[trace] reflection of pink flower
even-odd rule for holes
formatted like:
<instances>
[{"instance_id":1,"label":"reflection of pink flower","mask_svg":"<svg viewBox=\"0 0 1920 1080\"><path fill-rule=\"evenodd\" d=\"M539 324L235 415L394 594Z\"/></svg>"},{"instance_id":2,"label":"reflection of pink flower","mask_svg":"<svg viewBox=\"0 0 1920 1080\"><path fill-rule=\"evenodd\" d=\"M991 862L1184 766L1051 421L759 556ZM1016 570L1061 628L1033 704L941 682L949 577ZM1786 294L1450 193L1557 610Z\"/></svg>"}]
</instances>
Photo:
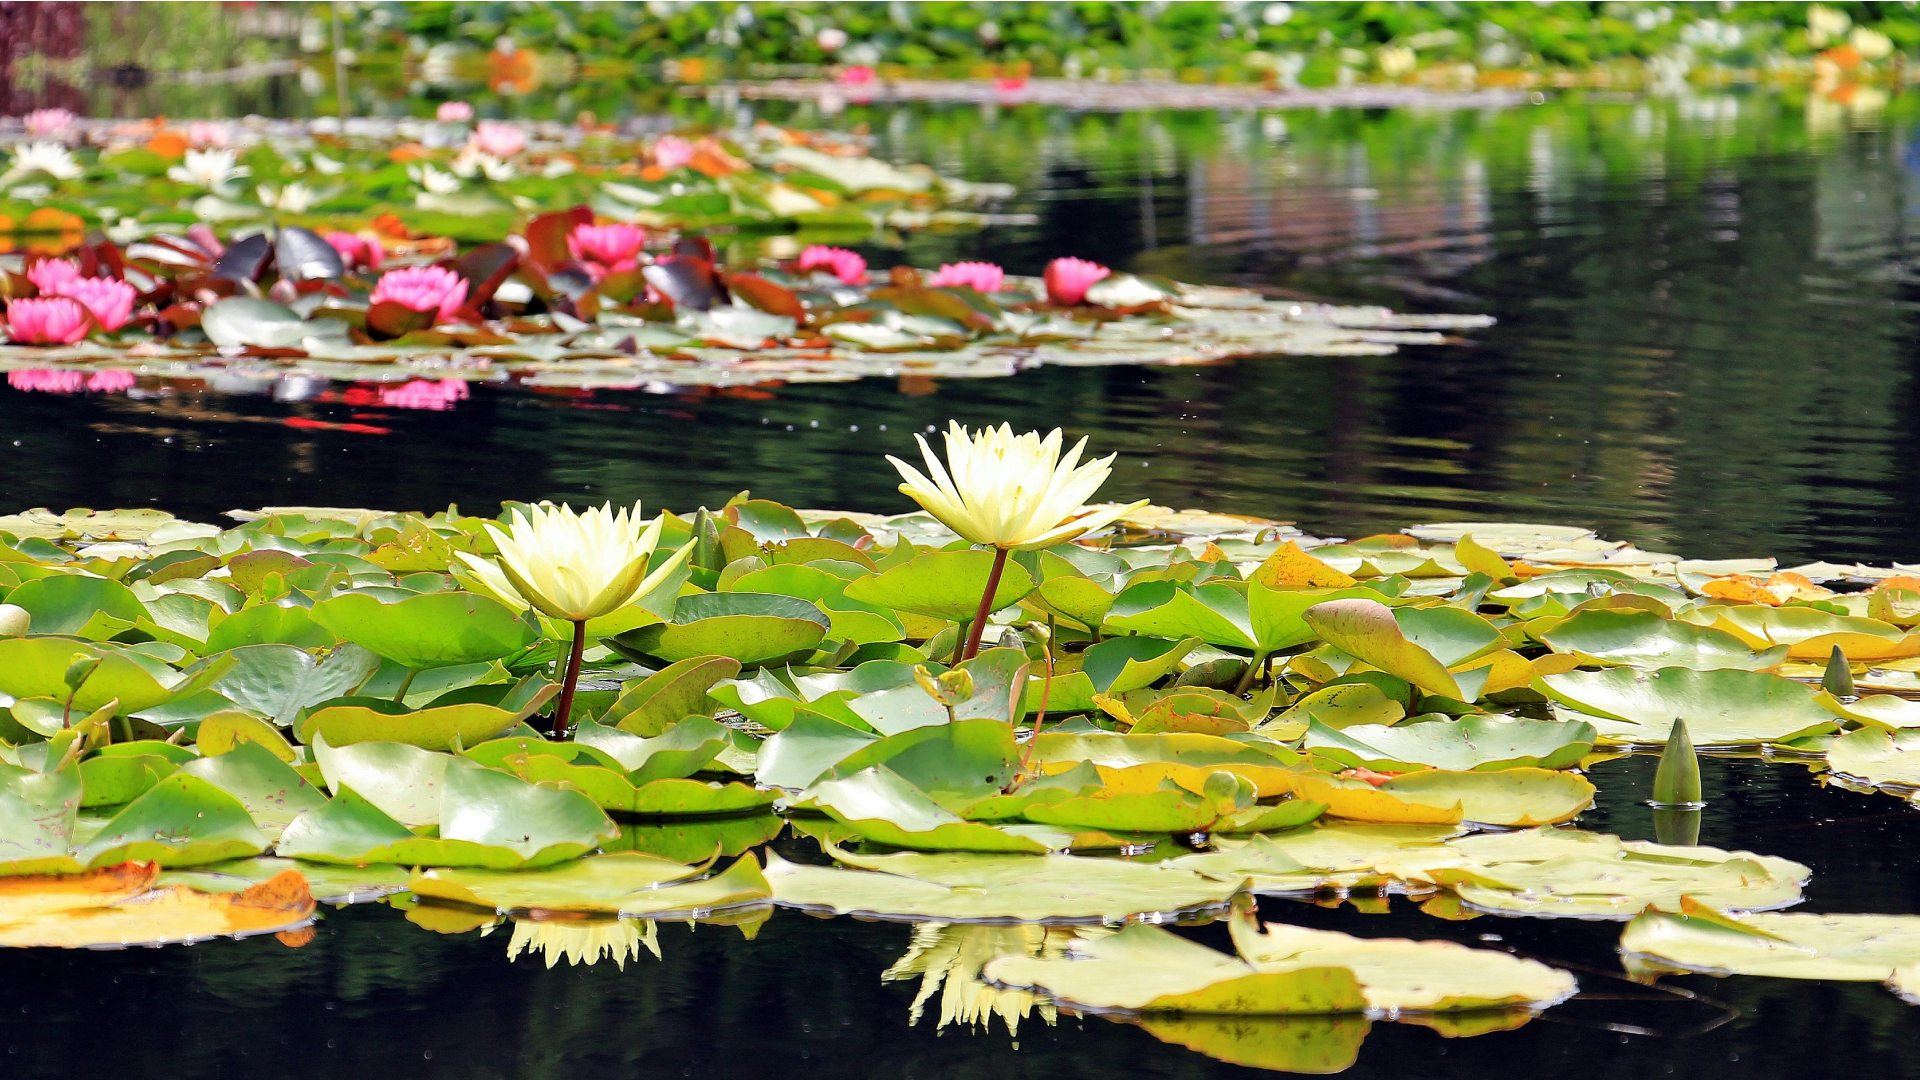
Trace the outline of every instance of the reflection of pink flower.
<instances>
[{"instance_id":1,"label":"reflection of pink flower","mask_svg":"<svg viewBox=\"0 0 1920 1080\"><path fill-rule=\"evenodd\" d=\"M71 344L84 338L88 332L89 322L86 309L77 301L64 297L13 300L6 310L7 332L11 340L19 344Z\"/></svg>"},{"instance_id":2,"label":"reflection of pink flower","mask_svg":"<svg viewBox=\"0 0 1920 1080\"><path fill-rule=\"evenodd\" d=\"M228 146L229 138L225 125L204 121L197 121L188 125L187 138L191 146L202 149Z\"/></svg>"},{"instance_id":3,"label":"reflection of pink flower","mask_svg":"<svg viewBox=\"0 0 1920 1080\"><path fill-rule=\"evenodd\" d=\"M1052 303L1067 306L1083 303L1088 287L1112 274L1110 269L1094 262L1071 257L1053 259L1045 269L1043 276L1048 298Z\"/></svg>"},{"instance_id":4,"label":"reflection of pink flower","mask_svg":"<svg viewBox=\"0 0 1920 1080\"><path fill-rule=\"evenodd\" d=\"M513 157L524 149L526 141L524 134L512 124L490 120L481 120L469 140L469 146L503 160Z\"/></svg>"},{"instance_id":5,"label":"reflection of pink flower","mask_svg":"<svg viewBox=\"0 0 1920 1080\"><path fill-rule=\"evenodd\" d=\"M125 282L109 278L74 278L58 287L58 295L76 300L88 310L102 329L110 332L120 329L129 321L137 294L135 289Z\"/></svg>"},{"instance_id":6,"label":"reflection of pink flower","mask_svg":"<svg viewBox=\"0 0 1920 1080\"><path fill-rule=\"evenodd\" d=\"M42 136L60 133L71 127L77 119L75 114L64 108L48 108L31 111L23 119L26 132L34 136Z\"/></svg>"},{"instance_id":7,"label":"reflection of pink flower","mask_svg":"<svg viewBox=\"0 0 1920 1080\"><path fill-rule=\"evenodd\" d=\"M27 268L25 275L35 286L42 295L59 295L64 284L77 280L80 276L79 266L74 260L62 259L45 259Z\"/></svg>"},{"instance_id":8,"label":"reflection of pink flower","mask_svg":"<svg viewBox=\"0 0 1920 1080\"><path fill-rule=\"evenodd\" d=\"M374 239L342 231L331 231L324 238L340 255L347 268L379 269L384 254L378 242Z\"/></svg>"},{"instance_id":9,"label":"reflection of pink flower","mask_svg":"<svg viewBox=\"0 0 1920 1080\"><path fill-rule=\"evenodd\" d=\"M873 68L863 65L855 65L841 69L838 76L840 82L847 85L856 86L861 86L871 83L875 78L876 73Z\"/></svg>"},{"instance_id":10,"label":"reflection of pink flower","mask_svg":"<svg viewBox=\"0 0 1920 1080\"><path fill-rule=\"evenodd\" d=\"M470 398L470 390L465 380L456 378L437 380L415 379L395 388L380 388L379 401L384 406L396 408L441 411L453 409L454 403Z\"/></svg>"},{"instance_id":11,"label":"reflection of pink flower","mask_svg":"<svg viewBox=\"0 0 1920 1080\"><path fill-rule=\"evenodd\" d=\"M566 240L572 257L582 262L593 280L597 282L610 273L629 271L637 268L637 257L644 245L645 232L637 226L616 223L598 226L584 224L575 227Z\"/></svg>"},{"instance_id":12,"label":"reflection of pink flower","mask_svg":"<svg viewBox=\"0 0 1920 1080\"><path fill-rule=\"evenodd\" d=\"M861 284L866 281L866 263L863 257L851 250L815 244L808 247L802 251L797 264L798 270L804 274L819 269L825 269L832 273L842 282L850 285Z\"/></svg>"},{"instance_id":13,"label":"reflection of pink flower","mask_svg":"<svg viewBox=\"0 0 1920 1080\"><path fill-rule=\"evenodd\" d=\"M10 387L22 391L66 394L80 392L85 387L86 377L82 372L73 370L28 369L7 372L7 382Z\"/></svg>"},{"instance_id":14,"label":"reflection of pink flower","mask_svg":"<svg viewBox=\"0 0 1920 1080\"><path fill-rule=\"evenodd\" d=\"M379 279L370 297L370 304L391 301L414 311L436 313L436 322L450 321L464 304L468 290L468 282L458 274L442 267L428 266L406 268L388 272Z\"/></svg>"},{"instance_id":15,"label":"reflection of pink flower","mask_svg":"<svg viewBox=\"0 0 1920 1080\"><path fill-rule=\"evenodd\" d=\"M137 378L131 373L121 370L103 370L95 373L87 381L86 387L89 391L107 393L123 392L134 387Z\"/></svg>"},{"instance_id":16,"label":"reflection of pink flower","mask_svg":"<svg viewBox=\"0 0 1920 1080\"><path fill-rule=\"evenodd\" d=\"M670 171L677 169L689 163L694 155L694 145L684 138L669 134L662 136L654 142L653 151L654 163L662 169Z\"/></svg>"},{"instance_id":17,"label":"reflection of pink flower","mask_svg":"<svg viewBox=\"0 0 1920 1080\"><path fill-rule=\"evenodd\" d=\"M985 262L969 261L951 264L944 264L927 281L928 287L970 287L982 293L995 293L1001 290L1004 283L1004 270L1000 266Z\"/></svg>"},{"instance_id":18,"label":"reflection of pink flower","mask_svg":"<svg viewBox=\"0 0 1920 1080\"><path fill-rule=\"evenodd\" d=\"M1002 93L1015 93L1024 89L1028 81L1022 77L999 77L994 80L994 85L997 92Z\"/></svg>"},{"instance_id":19,"label":"reflection of pink flower","mask_svg":"<svg viewBox=\"0 0 1920 1080\"><path fill-rule=\"evenodd\" d=\"M436 111L436 119L443 123L463 123L471 120L475 111L469 103L462 101L441 102Z\"/></svg>"}]
</instances>

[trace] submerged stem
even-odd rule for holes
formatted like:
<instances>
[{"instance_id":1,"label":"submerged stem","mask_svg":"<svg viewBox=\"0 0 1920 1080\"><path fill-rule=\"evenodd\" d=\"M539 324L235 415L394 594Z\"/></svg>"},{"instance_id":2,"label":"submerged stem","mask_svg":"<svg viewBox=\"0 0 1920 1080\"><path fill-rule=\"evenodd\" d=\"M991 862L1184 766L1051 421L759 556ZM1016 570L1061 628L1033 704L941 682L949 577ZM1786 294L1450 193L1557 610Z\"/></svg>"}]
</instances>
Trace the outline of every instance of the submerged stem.
<instances>
[{"instance_id":1,"label":"submerged stem","mask_svg":"<svg viewBox=\"0 0 1920 1080\"><path fill-rule=\"evenodd\" d=\"M403 703L406 695L418 673L416 669L409 668L400 686L392 700Z\"/></svg>"},{"instance_id":2,"label":"submerged stem","mask_svg":"<svg viewBox=\"0 0 1920 1080\"><path fill-rule=\"evenodd\" d=\"M961 660L970 660L976 655L1000 580L1009 556L1009 550L996 547L995 559L981 599L971 626Z\"/></svg>"},{"instance_id":3,"label":"submerged stem","mask_svg":"<svg viewBox=\"0 0 1920 1080\"><path fill-rule=\"evenodd\" d=\"M573 621L573 639L561 692L553 721L552 734L558 738L566 738L569 716L580 672L586 637L586 621Z\"/></svg>"}]
</instances>

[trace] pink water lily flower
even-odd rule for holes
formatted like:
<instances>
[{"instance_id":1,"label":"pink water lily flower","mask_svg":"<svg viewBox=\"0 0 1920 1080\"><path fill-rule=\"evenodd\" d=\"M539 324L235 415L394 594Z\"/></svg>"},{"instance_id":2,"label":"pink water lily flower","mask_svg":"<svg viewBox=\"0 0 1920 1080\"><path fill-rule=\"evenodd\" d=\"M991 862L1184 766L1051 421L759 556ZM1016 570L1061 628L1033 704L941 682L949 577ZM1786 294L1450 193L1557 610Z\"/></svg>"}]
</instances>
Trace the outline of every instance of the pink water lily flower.
<instances>
[{"instance_id":1,"label":"pink water lily flower","mask_svg":"<svg viewBox=\"0 0 1920 1080\"><path fill-rule=\"evenodd\" d=\"M462 123L470 121L475 113L470 103L462 101L450 101L441 103L436 110L436 119L442 123Z\"/></svg>"},{"instance_id":2,"label":"pink water lily flower","mask_svg":"<svg viewBox=\"0 0 1920 1080\"><path fill-rule=\"evenodd\" d=\"M582 263L593 280L597 282L610 273L629 271L637 268L637 258L645 242L645 233L641 228L629 224L616 223L604 225L583 224L575 227L566 240L571 256Z\"/></svg>"},{"instance_id":3,"label":"pink water lily flower","mask_svg":"<svg viewBox=\"0 0 1920 1080\"><path fill-rule=\"evenodd\" d=\"M325 235L326 242L338 252L347 269L379 269L384 253L377 240L344 231L332 231Z\"/></svg>"},{"instance_id":4,"label":"pink water lily flower","mask_svg":"<svg viewBox=\"0 0 1920 1080\"><path fill-rule=\"evenodd\" d=\"M468 281L456 273L443 267L427 266L405 268L387 272L378 281L370 297L371 305L390 300L414 311L435 313L436 323L452 320L464 304L468 290Z\"/></svg>"},{"instance_id":5,"label":"pink water lily flower","mask_svg":"<svg viewBox=\"0 0 1920 1080\"><path fill-rule=\"evenodd\" d=\"M87 309L75 300L64 297L13 300L5 311L7 335L16 344L71 344L82 340L88 332L90 325Z\"/></svg>"},{"instance_id":6,"label":"pink water lily flower","mask_svg":"<svg viewBox=\"0 0 1920 1080\"><path fill-rule=\"evenodd\" d=\"M57 134L71 128L77 119L74 113L64 108L47 108L30 111L23 119L25 130L29 135L42 136Z\"/></svg>"},{"instance_id":7,"label":"pink water lily flower","mask_svg":"<svg viewBox=\"0 0 1920 1080\"><path fill-rule=\"evenodd\" d=\"M984 294L998 293L1004 285L1005 272L1002 267L992 263L972 261L943 265L927 280L928 287L970 287Z\"/></svg>"},{"instance_id":8,"label":"pink water lily flower","mask_svg":"<svg viewBox=\"0 0 1920 1080\"><path fill-rule=\"evenodd\" d=\"M853 86L862 86L873 82L876 76L875 70L871 67L863 65L854 65L841 69L837 77L842 84Z\"/></svg>"},{"instance_id":9,"label":"pink water lily flower","mask_svg":"<svg viewBox=\"0 0 1920 1080\"><path fill-rule=\"evenodd\" d=\"M481 120L469 140L469 147L503 160L511 158L518 154L525 148L526 140L524 134L512 124L490 120Z\"/></svg>"},{"instance_id":10,"label":"pink water lily flower","mask_svg":"<svg viewBox=\"0 0 1920 1080\"><path fill-rule=\"evenodd\" d=\"M119 280L108 278L85 278L77 277L64 283L56 290L57 294L77 301L87 309L102 329L111 332L125 326L130 319L137 292L131 285Z\"/></svg>"},{"instance_id":11,"label":"pink water lily flower","mask_svg":"<svg viewBox=\"0 0 1920 1080\"><path fill-rule=\"evenodd\" d=\"M867 279L865 259L857 253L846 249L815 244L804 249L798 259L797 269L804 274L823 269L833 273L842 283L850 285L864 284Z\"/></svg>"},{"instance_id":12,"label":"pink water lily flower","mask_svg":"<svg viewBox=\"0 0 1920 1080\"><path fill-rule=\"evenodd\" d=\"M187 126L187 139L191 146L201 149L226 147L230 141L227 129L223 124L205 121L196 121Z\"/></svg>"},{"instance_id":13,"label":"pink water lily flower","mask_svg":"<svg viewBox=\"0 0 1920 1080\"><path fill-rule=\"evenodd\" d=\"M85 387L86 377L83 372L73 370L26 369L7 372L7 383L11 388L22 391L67 394L80 392Z\"/></svg>"},{"instance_id":14,"label":"pink water lily flower","mask_svg":"<svg viewBox=\"0 0 1920 1080\"><path fill-rule=\"evenodd\" d=\"M693 144L684 138L669 134L661 136L653 145L653 152L654 163L663 170L671 171L687 165L693 158L695 152Z\"/></svg>"},{"instance_id":15,"label":"pink water lily flower","mask_svg":"<svg viewBox=\"0 0 1920 1080\"><path fill-rule=\"evenodd\" d=\"M1110 275L1112 271L1103 265L1073 257L1053 259L1044 270L1043 279L1049 301L1062 306L1071 306L1083 303L1089 287Z\"/></svg>"},{"instance_id":16,"label":"pink water lily flower","mask_svg":"<svg viewBox=\"0 0 1920 1080\"><path fill-rule=\"evenodd\" d=\"M119 370L104 370L95 373L87 379L86 387L89 391L107 393L123 392L133 387L137 381L135 376L130 372Z\"/></svg>"},{"instance_id":17,"label":"pink water lily flower","mask_svg":"<svg viewBox=\"0 0 1920 1080\"><path fill-rule=\"evenodd\" d=\"M76 261L65 259L44 259L27 268L25 275L43 296L59 295L62 285L80 278L80 270Z\"/></svg>"}]
</instances>

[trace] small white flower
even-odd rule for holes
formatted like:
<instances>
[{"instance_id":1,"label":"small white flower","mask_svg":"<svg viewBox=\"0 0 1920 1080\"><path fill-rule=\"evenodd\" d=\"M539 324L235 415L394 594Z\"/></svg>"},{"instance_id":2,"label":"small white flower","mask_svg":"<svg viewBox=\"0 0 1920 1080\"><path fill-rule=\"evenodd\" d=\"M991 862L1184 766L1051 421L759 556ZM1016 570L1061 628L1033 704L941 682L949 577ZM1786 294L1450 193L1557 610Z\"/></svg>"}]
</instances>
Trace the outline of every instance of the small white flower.
<instances>
[{"instance_id":1,"label":"small white flower","mask_svg":"<svg viewBox=\"0 0 1920 1080\"><path fill-rule=\"evenodd\" d=\"M272 187L264 185L258 187L256 193L263 205L288 213L298 214L305 213L317 200L319 194L302 183L294 182L277 191Z\"/></svg>"},{"instance_id":2,"label":"small white flower","mask_svg":"<svg viewBox=\"0 0 1920 1080\"><path fill-rule=\"evenodd\" d=\"M346 167L344 163L336 161L316 152L311 159L312 168L321 175L332 176L341 173Z\"/></svg>"},{"instance_id":3,"label":"small white flower","mask_svg":"<svg viewBox=\"0 0 1920 1080\"><path fill-rule=\"evenodd\" d=\"M460 177L470 179L482 174L489 180L498 182L513 179L517 174L516 169L508 162L496 156L477 149L470 145L450 162L450 168Z\"/></svg>"},{"instance_id":4,"label":"small white flower","mask_svg":"<svg viewBox=\"0 0 1920 1080\"><path fill-rule=\"evenodd\" d=\"M85 170L67 148L57 143L39 142L26 145L16 151L7 175L11 177L24 175L35 171L42 172L58 180L72 179L81 175Z\"/></svg>"},{"instance_id":5,"label":"small white flower","mask_svg":"<svg viewBox=\"0 0 1920 1080\"><path fill-rule=\"evenodd\" d=\"M203 150L188 150L181 164L168 169L168 177L178 182L203 188L218 194L227 194L231 182L250 174L250 168L237 165L237 156L234 151L222 148Z\"/></svg>"},{"instance_id":6,"label":"small white flower","mask_svg":"<svg viewBox=\"0 0 1920 1080\"><path fill-rule=\"evenodd\" d=\"M541 172L542 177L549 179L555 179L570 175L576 171L576 166L572 160L562 157L557 157L548 161Z\"/></svg>"},{"instance_id":7,"label":"small white flower","mask_svg":"<svg viewBox=\"0 0 1920 1080\"><path fill-rule=\"evenodd\" d=\"M422 164L415 166L408 166L407 175L427 192L439 195L451 194L460 190L461 185L459 179L452 175L435 169L431 164Z\"/></svg>"}]
</instances>

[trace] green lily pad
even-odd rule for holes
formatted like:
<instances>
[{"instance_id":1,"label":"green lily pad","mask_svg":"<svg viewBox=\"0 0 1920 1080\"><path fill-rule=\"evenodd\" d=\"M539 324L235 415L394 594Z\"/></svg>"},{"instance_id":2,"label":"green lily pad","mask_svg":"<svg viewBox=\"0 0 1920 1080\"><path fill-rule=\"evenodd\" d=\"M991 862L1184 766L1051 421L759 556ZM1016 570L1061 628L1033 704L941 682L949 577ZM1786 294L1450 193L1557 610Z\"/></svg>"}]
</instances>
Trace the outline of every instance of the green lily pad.
<instances>
[{"instance_id":1,"label":"green lily pad","mask_svg":"<svg viewBox=\"0 0 1920 1080\"><path fill-rule=\"evenodd\" d=\"M1018 771L1021 754L1009 725L992 719L973 719L912 729L856 748L832 766L827 777L845 777L877 765L883 765L941 805L952 807L966 805L1004 789Z\"/></svg>"},{"instance_id":2,"label":"green lily pad","mask_svg":"<svg viewBox=\"0 0 1920 1080\"><path fill-rule=\"evenodd\" d=\"M1359 821L1413 824L1446 824L1464 822L1514 827L1561 823L1572 819L1592 804L1596 788L1586 778L1567 772L1529 767L1511 768L1490 772L1425 769L1409 772L1377 785L1364 779L1348 779L1301 766L1287 773L1294 796L1327 804L1329 815Z\"/></svg>"},{"instance_id":3,"label":"green lily pad","mask_svg":"<svg viewBox=\"0 0 1920 1080\"><path fill-rule=\"evenodd\" d=\"M115 806L131 802L179 767L167 758L157 755L92 756L80 762L78 769L85 788L81 807Z\"/></svg>"},{"instance_id":4,"label":"green lily pad","mask_svg":"<svg viewBox=\"0 0 1920 1080\"><path fill-rule=\"evenodd\" d=\"M1701 671L1672 667L1649 672L1628 668L1616 668L1600 671L1577 671L1537 678L1533 686L1560 706L1592 721L1604 744L1663 744L1676 718L1684 718L1695 746L1747 745L1788 740L1836 731L1835 717L1817 701L1815 688L1773 674L1729 669Z\"/></svg>"},{"instance_id":5,"label":"green lily pad","mask_svg":"<svg viewBox=\"0 0 1920 1080\"><path fill-rule=\"evenodd\" d=\"M1023 702L1032 666L1024 651L1008 648L991 648L958 666L973 678L974 691L970 697L955 704L951 715L954 720L992 719L1010 727L1023 712ZM909 678L891 689L861 695L846 702L847 710L877 731L889 736L918 728L946 724L950 718L947 709L911 679L909 670Z\"/></svg>"},{"instance_id":6,"label":"green lily pad","mask_svg":"<svg viewBox=\"0 0 1920 1080\"><path fill-rule=\"evenodd\" d=\"M790 863L769 851L766 872L778 905L884 918L933 919L954 922L1005 920L1028 922L1067 921L1118 921L1142 915L1216 908L1228 902L1244 883L1213 880L1194 873L1116 859L1053 854L1044 856L962 853L861 856L836 851L837 859L859 869L850 870Z\"/></svg>"},{"instance_id":7,"label":"green lily pad","mask_svg":"<svg viewBox=\"0 0 1920 1080\"><path fill-rule=\"evenodd\" d=\"M795 713L792 723L762 743L755 777L763 785L797 791L808 787L842 760L882 738L868 730L856 728L803 708Z\"/></svg>"},{"instance_id":8,"label":"green lily pad","mask_svg":"<svg viewBox=\"0 0 1920 1080\"><path fill-rule=\"evenodd\" d=\"M692 716L678 722L660 735L650 739L643 739L623 731L584 721L576 733L575 740L585 746L601 751L613 759L635 785L643 785L655 780L684 778L707 767L716 757L731 745L731 730L707 717Z\"/></svg>"},{"instance_id":9,"label":"green lily pad","mask_svg":"<svg viewBox=\"0 0 1920 1080\"><path fill-rule=\"evenodd\" d=\"M380 657L357 645L342 645L321 659L292 644L245 645L230 652L234 665L211 687L236 705L284 727L294 724L304 708L352 693L379 670Z\"/></svg>"},{"instance_id":10,"label":"green lily pad","mask_svg":"<svg viewBox=\"0 0 1920 1080\"><path fill-rule=\"evenodd\" d=\"M874 766L817 782L798 797L793 806L818 810L858 831L863 838L894 847L933 851L963 851L1041 854L1070 845L1071 834L1061 833L1055 846L988 825L964 820L942 807L913 784L885 766Z\"/></svg>"},{"instance_id":11,"label":"green lily pad","mask_svg":"<svg viewBox=\"0 0 1920 1080\"><path fill-rule=\"evenodd\" d=\"M405 744L389 742L370 742L334 748L321 736L311 745L312 755L330 792L337 798L346 790L354 790L359 798L406 828L439 825L446 772L453 757Z\"/></svg>"},{"instance_id":12,"label":"green lily pad","mask_svg":"<svg viewBox=\"0 0 1920 1080\"><path fill-rule=\"evenodd\" d=\"M1833 772L1876 786L1891 787L1906 793L1920 791L1920 731L1888 731L1880 728L1868 727L1852 732L1833 741L1828 748L1827 761Z\"/></svg>"},{"instance_id":13,"label":"green lily pad","mask_svg":"<svg viewBox=\"0 0 1920 1080\"><path fill-rule=\"evenodd\" d=\"M805 600L819 608L830 620L829 636L836 640L849 640L861 644L900 641L907 633L896 615L884 606L853 600L845 595L847 580L813 566L781 564L748 573L733 581L730 588L741 592L775 593ZM817 538L808 538L813 543L831 543Z\"/></svg>"},{"instance_id":14,"label":"green lily pad","mask_svg":"<svg viewBox=\"0 0 1920 1080\"><path fill-rule=\"evenodd\" d=\"M276 727L248 713L233 709L214 712L201 720L196 731L195 746L203 756L212 757L227 753L244 744L256 744L265 748L282 762L292 763L297 755L292 746Z\"/></svg>"},{"instance_id":15,"label":"green lily pad","mask_svg":"<svg viewBox=\"0 0 1920 1080\"><path fill-rule=\"evenodd\" d=\"M1182 588L1181 583L1162 580L1135 584L1120 594L1106 616L1105 630L1167 638L1197 637L1212 645L1251 651L1260 650L1248 610L1246 590L1218 582Z\"/></svg>"},{"instance_id":16,"label":"green lily pad","mask_svg":"<svg viewBox=\"0 0 1920 1080\"><path fill-rule=\"evenodd\" d=\"M845 595L852 600L953 623L968 622L973 618L987 585L996 555L988 550L928 551L878 574L857 579L846 586ZM995 611L1017 603L1034 590L1033 578L1016 561L1008 560L989 606Z\"/></svg>"},{"instance_id":17,"label":"green lily pad","mask_svg":"<svg viewBox=\"0 0 1920 1080\"><path fill-rule=\"evenodd\" d=\"M1471 771L1491 771L1521 767L1564 769L1573 767L1591 751L1597 735L1590 723L1519 720L1476 714L1454 721L1432 721L1389 726L1361 725L1338 730L1313 722L1306 733L1303 749L1349 766L1387 772L1409 772L1425 767Z\"/></svg>"},{"instance_id":18,"label":"green lily pad","mask_svg":"<svg viewBox=\"0 0 1920 1080\"><path fill-rule=\"evenodd\" d=\"M38 635L63 635L103 641L130 628L148 613L129 587L117 581L80 574L55 574L23 583L7 595L7 602L27 610L31 616L30 633Z\"/></svg>"},{"instance_id":19,"label":"green lily pad","mask_svg":"<svg viewBox=\"0 0 1920 1080\"><path fill-rule=\"evenodd\" d=\"M688 716L710 715L714 712L708 692L716 683L734 678L741 670L740 661L724 656L700 656L679 661L643 679L626 684L617 699L600 718L600 723L619 728L640 737L660 735L672 724Z\"/></svg>"},{"instance_id":20,"label":"green lily pad","mask_svg":"<svg viewBox=\"0 0 1920 1080\"><path fill-rule=\"evenodd\" d=\"M1304 733L1310 723L1337 730L1356 726L1390 726L1405 718L1406 708L1371 683L1357 682L1327 686L1303 696L1286 710L1266 722L1259 730L1290 730Z\"/></svg>"},{"instance_id":21,"label":"green lily pad","mask_svg":"<svg viewBox=\"0 0 1920 1080\"><path fill-rule=\"evenodd\" d=\"M201 639L210 653L266 643L282 643L304 650L326 649L335 645L339 640L333 633L313 620L306 607L264 603L240 611L222 619Z\"/></svg>"},{"instance_id":22,"label":"green lily pad","mask_svg":"<svg viewBox=\"0 0 1920 1080\"><path fill-rule=\"evenodd\" d=\"M1304 618L1329 644L1374 667L1402 679L1427 692L1449 698L1465 699L1460 684L1448 670L1501 647L1503 640L1497 628L1473 613L1450 607L1393 609L1374 600L1344 599L1317 605L1306 612Z\"/></svg>"},{"instance_id":23,"label":"green lily pad","mask_svg":"<svg viewBox=\"0 0 1920 1080\"><path fill-rule=\"evenodd\" d=\"M521 651L539 636L538 624L529 617L487 597L462 591L444 591L416 595L388 604L365 592L346 592L314 605L310 613L314 621L341 639L416 670L485 662Z\"/></svg>"},{"instance_id":24,"label":"green lily pad","mask_svg":"<svg viewBox=\"0 0 1920 1080\"><path fill-rule=\"evenodd\" d=\"M75 638L35 637L27 638L0 638L0 691L16 698L67 698L65 672L76 653L99 658L101 662L72 698L76 714L90 713L111 702L117 702L116 715L132 715L192 694L219 680L232 662L226 657L210 658L190 672L182 672L147 654L112 645L88 643Z\"/></svg>"},{"instance_id":25,"label":"green lily pad","mask_svg":"<svg viewBox=\"0 0 1920 1080\"><path fill-rule=\"evenodd\" d=\"M805 658L825 637L831 622L817 607L801 599L774 594L725 592L682 596L676 604L671 622L651 624L604 639L611 647L636 659L675 662L709 656L729 657L746 667Z\"/></svg>"},{"instance_id":26,"label":"green lily pad","mask_svg":"<svg viewBox=\"0 0 1920 1080\"><path fill-rule=\"evenodd\" d=\"M1635 917L1622 934L1620 946L1631 971L1653 974L1675 971L1837 981L1880 981L1910 1001L1920 985L1920 918L1912 915L1759 913L1732 915L1687 896L1677 912L1650 910Z\"/></svg>"},{"instance_id":27,"label":"green lily pad","mask_svg":"<svg viewBox=\"0 0 1920 1080\"><path fill-rule=\"evenodd\" d=\"M634 851L585 857L536 872L438 868L415 871L409 886L417 896L468 904L504 912L538 910L552 912L618 914L621 903L639 892L692 880L701 876L705 869Z\"/></svg>"},{"instance_id":28,"label":"green lily pad","mask_svg":"<svg viewBox=\"0 0 1920 1080\"><path fill-rule=\"evenodd\" d=\"M181 766L179 771L199 778L239 800L265 835L276 836L300 813L324 804L327 798L264 745L254 742L241 742L230 752L214 757L196 759Z\"/></svg>"},{"instance_id":29,"label":"green lily pad","mask_svg":"<svg viewBox=\"0 0 1920 1080\"><path fill-rule=\"evenodd\" d=\"M260 854L269 844L240 801L202 778L177 772L162 779L115 815L77 854L88 867L99 867L132 860L155 862L166 867L194 866Z\"/></svg>"},{"instance_id":30,"label":"green lily pad","mask_svg":"<svg viewBox=\"0 0 1920 1080\"><path fill-rule=\"evenodd\" d=\"M1557 652L1573 654L1584 662L1642 668L1681 667L1702 670L1725 668L1758 670L1776 667L1787 659L1787 646L1781 645L1757 653L1731 633L1639 610L1595 608L1575 613L1539 638Z\"/></svg>"},{"instance_id":31,"label":"green lily pad","mask_svg":"<svg viewBox=\"0 0 1920 1080\"><path fill-rule=\"evenodd\" d=\"M559 686L533 674L514 684L486 684L452 690L417 711L384 698L338 698L314 709L299 726L298 733L303 742L311 743L319 736L335 747L375 741L406 743L431 750L447 750L458 740L461 745L476 745L500 735L531 717L560 691Z\"/></svg>"},{"instance_id":32,"label":"green lily pad","mask_svg":"<svg viewBox=\"0 0 1920 1080\"><path fill-rule=\"evenodd\" d=\"M69 853L83 793L81 775L75 767L48 774L0 762L0 876L77 873L85 868Z\"/></svg>"}]
</instances>

